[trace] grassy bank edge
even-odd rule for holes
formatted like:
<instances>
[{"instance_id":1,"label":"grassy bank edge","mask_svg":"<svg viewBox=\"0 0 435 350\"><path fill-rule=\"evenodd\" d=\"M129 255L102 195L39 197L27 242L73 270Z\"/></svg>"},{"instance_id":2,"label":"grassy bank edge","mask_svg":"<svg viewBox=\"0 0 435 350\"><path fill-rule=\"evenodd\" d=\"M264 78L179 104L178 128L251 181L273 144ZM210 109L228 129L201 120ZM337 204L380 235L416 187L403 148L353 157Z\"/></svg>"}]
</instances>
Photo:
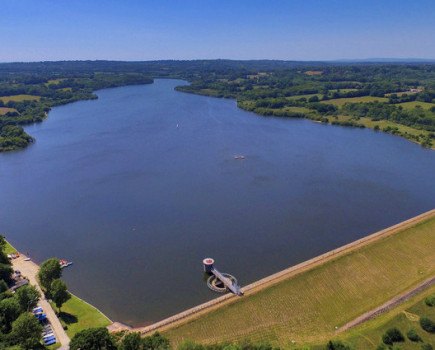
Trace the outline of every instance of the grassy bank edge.
<instances>
[{"instance_id":1,"label":"grassy bank edge","mask_svg":"<svg viewBox=\"0 0 435 350\"><path fill-rule=\"evenodd\" d=\"M110 319L100 311L92 305L71 293L72 297L62 306L59 318L63 326L67 326L66 332L71 339L77 332L88 328L99 327L105 327L112 323ZM7 244L5 251L8 254L19 252L6 240ZM57 310L55 303L51 302L53 309Z\"/></svg>"},{"instance_id":2,"label":"grassy bank edge","mask_svg":"<svg viewBox=\"0 0 435 350\"><path fill-rule=\"evenodd\" d=\"M287 118L303 118L314 122L327 124L327 125L347 127L366 128L370 129L376 132L381 132L398 136L419 145L424 148L435 150L435 142L429 147L423 146L421 141L418 141L413 138L417 135L425 137L431 133L429 131L417 129L391 121L387 121L383 120L379 121L373 121L366 117L363 117L358 120L349 116L343 116L341 115L336 118L332 116L321 116L315 115L308 110L304 111L296 111L294 117L290 117L283 115L274 114L274 111L285 111L286 108L278 109L270 109L270 114L265 114L245 107L246 101L241 101L234 97L233 99L237 101L237 107L243 110L254 113L258 115L266 117ZM183 85L174 89L180 92L189 93L197 95L217 98L221 98L212 90L205 90L187 91L182 89ZM301 107L286 107L290 111ZM304 95L292 96L293 97L303 97ZM320 101L326 103L332 100ZM345 100L347 98L341 98L341 100Z\"/></svg>"}]
</instances>

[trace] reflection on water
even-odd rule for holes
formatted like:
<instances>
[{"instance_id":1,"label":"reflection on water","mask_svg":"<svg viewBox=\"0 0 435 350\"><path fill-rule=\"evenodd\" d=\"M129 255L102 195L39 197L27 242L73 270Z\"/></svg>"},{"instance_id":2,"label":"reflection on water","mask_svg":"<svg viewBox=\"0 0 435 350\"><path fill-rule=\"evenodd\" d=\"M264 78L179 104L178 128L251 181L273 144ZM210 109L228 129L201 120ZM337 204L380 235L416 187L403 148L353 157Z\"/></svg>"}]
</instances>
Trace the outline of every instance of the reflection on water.
<instances>
[{"instance_id":1,"label":"reflection on water","mask_svg":"<svg viewBox=\"0 0 435 350\"><path fill-rule=\"evenodd\" d=\"M126 87L99 91L99 100L81 102L54 108L45 122L26 128L38 141L25 151L0 155L0 230L14 244L40 262L55 255L75 263L63 273L71 290L98 307L112 319L135 324L155 321L217 296L207 289L202 276L202 258L209 256L214 258L219 269L234 274L243 285L435 207L433 176L435 172L435 153L393 136L366 130L327 126L308 121L265 118L237 109L235 101L209 98L176 92L172 88L184 82L172 80L158 80L152 85ZM242 154L245 159L233 159Z\"/></svg>"}]
</instances>

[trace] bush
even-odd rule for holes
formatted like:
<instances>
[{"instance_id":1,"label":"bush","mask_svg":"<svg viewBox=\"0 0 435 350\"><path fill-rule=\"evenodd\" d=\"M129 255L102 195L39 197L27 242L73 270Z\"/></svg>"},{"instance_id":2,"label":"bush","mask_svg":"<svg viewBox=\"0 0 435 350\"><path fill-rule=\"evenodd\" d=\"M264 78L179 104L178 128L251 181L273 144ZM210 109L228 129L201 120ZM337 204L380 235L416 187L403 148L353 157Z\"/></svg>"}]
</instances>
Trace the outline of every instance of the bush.
<instances>
[{"instance_id":1,"label":"bush","mask_svg":"<svg viewBox=\"0 0 435 350\"><path fill-rule=\"evenodd\" d=\"M413 328L412 328L407 331L407 335L408 339L414 342L421 342L422 340L421 338Z\"/></svg>"},{"instance_id":2,"label":"bush","mask_svg":"<svg viewBox=\"0 0 435 350\"><path fill-rule=\"evenodd\" d=\"M429 307L435 306L435 295L431 295L431 296L425 298L424 300L427 306L431 306Z\"/></svg>"},{"instance_id":3,"label":"bush","mask_svg":"<svg viewBox=\"0 0 435 350\"><path fill-rule=\"evenodd\" d=\"M433 348L431 344L422 344L421 347L422 350L433 350Z\"/></svg>"},{"instance_id":4,"label":"bush","mask_svg":"<svg viewBox=\"0 0 435 350\"><path fill-rule=\"evenodd\" d=\"M421 318L420 319L420 326L427 332L431 333L435 333L435 323L431 320L427 318L423 317Z\"/></svg>"},{"instance_id":5,"label":"bush","mask_svg":"<svg viewBox=\"0 0 435 350\"><path fill-rule=\"evenodd\" d=\"M382 340L384 344L391 345L393 344L391 343L393 343L391 339L388 335L384 333L382 336Z\"/></svg>"},{"instance_id":6,"label":"bush","mask_svg":"<svg viewBox=\"0 0 435 350\"><path fill-rule=\"evenodd\" d=\"M405 339L403 335L398 328L394 327L389 329L382 335L382 341L386 344L391 345L395 342L403 342Z\"/></svg>"},{"instance_id":7,"label":"bush","mask_svg":"<svg viewBox=\"0 0 435 350\"><path fill-rule=\"evenodd\" d=\"M327 344L326 346L326 350L350 350L350 347L344 344L340 341L334 341L330 340Z\"/></svg>"}]
</instances>

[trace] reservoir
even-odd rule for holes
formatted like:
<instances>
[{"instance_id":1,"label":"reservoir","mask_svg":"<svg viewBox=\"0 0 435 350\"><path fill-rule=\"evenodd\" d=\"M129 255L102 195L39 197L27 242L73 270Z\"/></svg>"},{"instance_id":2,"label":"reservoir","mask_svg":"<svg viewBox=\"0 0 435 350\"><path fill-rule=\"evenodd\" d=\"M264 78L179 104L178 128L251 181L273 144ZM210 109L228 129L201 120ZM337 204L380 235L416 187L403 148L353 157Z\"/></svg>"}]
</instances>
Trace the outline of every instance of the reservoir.
<instances>
[{"instance_id":1,"label":"reservoir","mask_svg":"<svg viewBox=\"0 0 435 350\"><path fill-rule=\"evenodd\" d=\"M218 269L236 276L241 286L434 208L435 204L435 153L399 137L368 130L323 125L306 120L263 117L237 109L236 101L205 97L177 92L174 87L187 83L179 80L155 80L154 84L117 88L98 91L99 100L84 101L53 108L45 122L26 127L26 131L37 139L36 143L23 151L0 154L0 231L10 242L38 263L55 256L75 263L64 270L63 277L71 291L100 309L114 320L136 325L151 323L218 296L208 289L203 277L202 259L214 257Z\"/></svg>"}]
</instances>

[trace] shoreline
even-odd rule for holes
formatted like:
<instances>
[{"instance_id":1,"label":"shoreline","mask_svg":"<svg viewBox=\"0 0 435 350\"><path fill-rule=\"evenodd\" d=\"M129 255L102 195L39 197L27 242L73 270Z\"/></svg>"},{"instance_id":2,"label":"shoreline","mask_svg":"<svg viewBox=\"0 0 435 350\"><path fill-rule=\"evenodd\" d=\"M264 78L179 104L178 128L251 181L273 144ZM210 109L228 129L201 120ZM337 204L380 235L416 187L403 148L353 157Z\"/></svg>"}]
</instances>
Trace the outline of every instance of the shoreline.
<instances>
[{"instance_id":1,"label":"shoreline","mask_svg":"<svg viewBox=\"0 0 435 350\"><path fill-rule=\"evenodd\" d=\"M341 256L346 255L379 240L386 238L434 217L435 217L435 209L426 212L367 236L305 261L278 272L245 286L241 289L244 295L251 295L273 286L285 280L324 264ZM140 332L143 336L152 332L165 330L198 317L221 307L238 301L240 297L232 294L226 294L205 303L200 304L184 311L154 323L145 326L133 327L124 323L111 320L110 318L99 309L76 295L70 292L75 297L88 305L94 309L111 323L106 327L112 332L122 330L126 330L134 332ZM39 268L39 265L32 260L30 262ZM26 258L26 254L20 254L20 258ZM11 245L18 252L20 251Z\"/></svg>"},{"instance_id":2,"label":"shoreline","mask_svg":"<svg viewBox=\"0 0 435 350\"><path fill-rule=\"evenodd\" d=\"M37 279L37 274L41 265L32 260L26 260L29 254L23 254L7 241L8 248L13 250L21 256L11 260L13 268L21 271L22 275L26 277L30 282L30 284L35 286L40 291L41 295L38 305L41 306L46 313L56 335L57 342L61 345L61 349L65 349L69 348L70 339L81 329L72 330L73 325L64 320L61 314L65 314L65 308L63 308L62 313L57 313L52 300L46 299ZM99 309L68 290L71 296L71 305L66 313L70 313L79 319L77 325L85 325L84 329L92 327L99 327L103 318L105 326L114 322L109 318ZM98 315L91 324L91 326L86 327L89 322L89 315ZM92 310L91 312L87 311L84 315L83 310ZM68 308L68 304L62 305Z\"/></svg>"},{"instance_id":3,"label":"shoreline","mask_svg":"<svg viewBox=\"0 0 435 350\"><path fill-rule=\"evenodd\" d=\"M278 272L248 285L241 289L245 296L254 294L275 285L280 282L317 267L337 258L348 254L377 241L386 238L425 221L435 217L435 208L429 211L421 214L377 232L345 245L313 258ZM132 328L131 330L135 332L139 332L143 335L148 335L152 332L165 330L194 319L200 316L224 306L238 301L239 297L232 294L225 294L225 295L199 305L167 318L153 324L149 326Z\"/></svg>"},{"instance_id":4,"label":"shoreline","mask_svg":"<svg viewBox=\"0 0 435 350\"><path fill-rule=\"evenodd\" d=\"M216 98L228 99L235 100L237 104L237 108L238 108L247 112L255 114L262 117L268 117L288 119L303 119L311 121L316 123L334 126L338 126L352 128L360 128L361 126L357 125L353 126L346 125L334 124L327 118L331 116L324 116L329 120L326 124L320 120L316 120L311 118L307 115L301 118L289 117L285 116L273 115L266 115L250 110L245 109L239 106L237 97L223 97L215 96L211 94L203 93L200 91L187 91L179 90L175 88L176 91L195 95ZM376 132L380 131L382 133L400 137L404 139L412 142L418 145L423 148L431 150L435 150L435 143L430 147L424 147L417 141L407 137L404 135L400 135L381 130L381 129L377 130L362 123L362 128L366 128ZM398 123L394 123L395 125L406 126L402 124ZM419 131L418 128L414 130ZM190 81L187 82L191 83Z\"/></svg>"},{"instance_id":5,"label":"shoreline","mask_svg":"<svg viewBox=\"0 0 435 350\"><path fill-rule=\"evenodd\" d=\"M85 303L96 310L101 314L109 321L112 323L114 323L114 321L112 320L104 313L98 308L81 298L70 291L68 290L69 293L76 298ZM34 265L39 269L40 265L31 258L25 254L20 252L18 249L16 249L6 238L6 242L21 256L19 257L24 259L28 258L31 260L28 262ZM13 259L12 262L14 261Z\"/></svg>"}]
</instances>

